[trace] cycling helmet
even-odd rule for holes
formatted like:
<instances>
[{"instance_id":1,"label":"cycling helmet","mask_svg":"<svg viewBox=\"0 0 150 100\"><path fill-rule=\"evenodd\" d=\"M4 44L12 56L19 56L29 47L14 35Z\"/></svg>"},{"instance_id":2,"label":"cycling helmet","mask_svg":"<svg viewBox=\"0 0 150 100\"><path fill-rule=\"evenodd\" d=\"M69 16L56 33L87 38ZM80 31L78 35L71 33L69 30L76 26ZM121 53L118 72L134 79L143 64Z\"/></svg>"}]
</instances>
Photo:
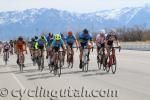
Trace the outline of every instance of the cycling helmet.
<instances>
[{"instance_id":1,"label":"cycling helmet","mask_svg":"<svg viewBox=\"0 0 150 100\"><path fill-rule=\"evenodd\" d=\"M35 38L31 38L31 41L34 42L35 40Z\"/></svg>"},{"instance_id":2,"label":"cycling helmet","mask_svg":"<svg viewBox=\"0 0 150 100\"><path fill-rule=\"evenodd\" d=\"M63 32L62 34L61 32L60 35L63 39L64 35Z\"/></svg>"},{"instance_id":3,"label":"cycling helmet","mask_svg":"<svg viewBox=\"0 0 150 100\"><path fill-rule=\"evenodd\" d=\"M40 39L44 40L45 38L42 34L40 38Z\"/></svg>"},{"instance_id":4,"label":"cycling helmet","mask_svg":"<svg viewBox=\"0 0 150 100\"><path fill-rule=\"evenodd\" d=\"M36 41L38 38L38 36L33 37L35 38Z\"/></svg>"},{"instance_id":5,"label":"cycling helmet","mask_svg":"<svg viewBox=\"0 0 150 100\"><path fill-rule=\"evenodd\" d=\"M88 30L86 29L84 29L83 32L84 34L88 34Z\"/></svg>"},{"instance_id":6,"label":"cycling helmet","mask_svg":"<svg viewBox=\"0 0 150 100\"><path fill-rule=\"evenodd\" d=\"M21 41L23 41L23 37L21 36L19 36L18 40Z\"/></svg>"},{"instance_id":7,"label":"cycling helmet","mask_svg":"<svg viewBox=\"0 0 150 100\"><path fill-rule=\"evenodd\" d=\"M105 30L103 28L101 31L100 29L100 34L101 36L105 36Z\"/></svg>"},{"instance_id":8,"label":"cycling helmet","mask_svg":"<svg viewBox=\"0 0 150 100\"><path fill-rule=\"evenodd\" d=\"M61 40L61 35L57 34L55 36L55 40L57 41Z\"/></svg>"},{"instance_id":9,"label":"cycling helmet","mask_svg":"<svg viewBox=\"0 0 150 100\"><path fill-rule=\"evenodd\" d=\"M50 38L53 38L53 33L50 33L48 34Z\"/></svg>"},{"instance_id":10,"label":"cycling helmet","mask_svg":"<svg viewBox=\"0 0 150 100\"><path fill-rule=\"evenodd\" d=\"M72 36L73 34L72 30L71 32L70 30L68 33L68 36Z\"/></svg>"}]
</instances>

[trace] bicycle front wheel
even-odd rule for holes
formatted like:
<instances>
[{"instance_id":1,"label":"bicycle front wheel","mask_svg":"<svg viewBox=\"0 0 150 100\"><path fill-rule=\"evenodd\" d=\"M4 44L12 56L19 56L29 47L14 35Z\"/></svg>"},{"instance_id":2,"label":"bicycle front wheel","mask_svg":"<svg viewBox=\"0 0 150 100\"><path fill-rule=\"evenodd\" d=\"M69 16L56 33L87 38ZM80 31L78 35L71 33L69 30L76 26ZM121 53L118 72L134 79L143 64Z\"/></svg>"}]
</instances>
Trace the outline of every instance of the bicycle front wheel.
<instances>
[{"instance_id":1,"label":"bicycle front wheel","mask_svg":"<svg viewBox=\"0 0 150 100\"><path fill-rule=\"evenodd\" d=\"M113 63L111 67L113 75L114 74L116 73L117 63L116 57L113 57Z\"/></svg>"}]
</instances>

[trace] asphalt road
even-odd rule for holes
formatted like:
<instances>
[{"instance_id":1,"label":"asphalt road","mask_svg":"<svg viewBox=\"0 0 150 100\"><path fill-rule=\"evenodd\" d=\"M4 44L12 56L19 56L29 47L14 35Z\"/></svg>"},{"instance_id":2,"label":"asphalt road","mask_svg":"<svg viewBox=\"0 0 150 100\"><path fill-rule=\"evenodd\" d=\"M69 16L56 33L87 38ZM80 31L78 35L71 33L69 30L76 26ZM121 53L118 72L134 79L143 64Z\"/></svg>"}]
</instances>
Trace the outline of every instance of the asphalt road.
<instances>
[{"instance_id":1,"label":"asphalt road","mask_svg":"<svg viewBox=\"0 0 150 100\"><path fill-rule=\"evenodd\" d=\"M23 73L19 72L19 68L16 64L16 55L11 55L7 66L4 66L3 57L4 56L0 55L0 100L150 100L150 51L136 51L122 50L121 53L117 52L117 70L116 74L108 73L104 71L98 69L96 61L96 51L92 52L90 56L89 72L86 73L81 71L78 66L79 64L79 51L75 53L75 61L73 69L67 68L66 63L63 68L61 77L54 76L52 73L49 73L47 65L47 61L45 59L45 69L41 72L37 70L37 66L33 66L29 55L30 54L26 55L26 59L25 64L26 66Z\"/></svg>"}]
</instances>

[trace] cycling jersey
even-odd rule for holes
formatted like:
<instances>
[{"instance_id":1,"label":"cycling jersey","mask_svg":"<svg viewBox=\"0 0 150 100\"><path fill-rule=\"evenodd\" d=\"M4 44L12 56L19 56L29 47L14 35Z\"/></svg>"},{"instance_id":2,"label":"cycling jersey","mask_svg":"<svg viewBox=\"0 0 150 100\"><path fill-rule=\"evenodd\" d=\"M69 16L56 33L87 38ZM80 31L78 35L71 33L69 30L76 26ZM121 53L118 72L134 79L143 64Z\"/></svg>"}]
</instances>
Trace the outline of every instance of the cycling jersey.
<instances>
[{"instance_id":1,"label":"cycling jersey","mask_svg":"<svg viewBox=\"0 0 150 100\"><path fill-rule=\"evenodd\" d=\"M76 39L77 38L73 35L71 36L67 36L66 39L67 44L74 44L74 43Z\"/></svg>"},{"instance_id":2,"label":"cycling jersey","mask_svg":"<svg viewBox=\"0 0 150 100\"><path fill-rule=\"evenodd\" d=\"M59 41L53 40L52 45L50 46L59 48L64 45L64 41L62 39Z\"/></svg>"},{"instance_id":3,"label":"cycling jersey","mask_svg":"<svg viewBox=\"0 0 150 100\"><path fill-rule=\"evenodd\" d=\"M107 35L106 39L107 41L107 45L113 46L111 45L113 45L113 41L116 40L117 40L117 36L115 35L109 35L111 34Z\"/></svg>"},{"instance_id":4,"label":"cycling jersey","mask_svg":"<svg viewBox=\"0 0 150 100\"><path fill-rule=\"evenodd\" d=\"M47 40L45 39L39 39L35 44L35 49L43 49L46 44L47 46Z\"/></svg>"},{"instance_id":5,"label":"cycling jersey","mask_svg":"<svg viewBox=\"0 0 150 100\"><path fill-rule=\"evenodd\" d=\"M47 35L47 39L46 37L48 43L48 47L50 47L54 39L48 36Z\"/></svg>"},{"instance_id":6,"label":"cycling jersey","mask_svg":"<svg viewBox=\"0 0 150 100\"><path fill-rule=\"evenodd\" d=\"M3 48L5 49L3 50L9 50L10 49L10 45L8 44L4 44Z\"/></svg>"},{"instance_id":7,"label":"cycling jersey","mask_svg":"<svg viewBox=\"0 0 150 100\"><path fill-rule=\"evenodd\" d=\"M100 34L98 35L97 35L96 39L96 43L99 44L103 44L105 41L105 36L101 36Z\"/></svg>"},{"instance_id":8,"label":"cycling jersey","mask_svg":"<svg viewBox=\"0 0 150 100\"><path fill-rule=\"evenodd\" d=\"M30 44L31 49L35 49L35 47L36 41L31 41Z\"/></svg>"},{"instance_id":9,"label":"cycling jersey","mask_svg":"<svg viewBox=\"0 0 150 100\"><path fill-rule=\"evenodd\" d=\"M16 47L18 51L19 50L23 51L25 48L23 47L27 44L23 41L19 41L19 39L16 43Z\"/></svg>"},{"instance_id":10,"label":"cycling jersey","mask_svg":"<svg viewBox=\"0 0 150 100\"><path fill-rule=\"evenodd\" d=\"M92 41L92 36L93 35L89 34L80 33L79 36L79 41L81 44L81 46L87 46L88 42L91 41Z\"/></svg>"}]
</instances>

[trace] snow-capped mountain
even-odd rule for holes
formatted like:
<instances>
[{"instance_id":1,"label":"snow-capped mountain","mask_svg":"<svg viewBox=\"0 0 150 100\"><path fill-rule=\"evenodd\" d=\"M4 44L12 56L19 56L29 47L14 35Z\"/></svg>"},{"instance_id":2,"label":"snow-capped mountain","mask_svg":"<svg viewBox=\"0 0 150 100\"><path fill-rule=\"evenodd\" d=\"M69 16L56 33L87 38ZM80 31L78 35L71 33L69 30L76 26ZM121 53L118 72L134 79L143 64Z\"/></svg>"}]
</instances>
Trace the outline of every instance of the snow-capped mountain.
<instances>
[{"instance_id":1,"label":"snow-capped mountain","mask_svg":"<svg viewBox=\"0 0 150 100\"><path fill-rule=\"evenodd\" d=\"M77 13L72 13L65 11L61 11L54 9L48 9L44 8L38 9L30 9L23 11L14 11L4 12L0 12L0 35L1 33L0 39L8 39L13 38L19 35L32 36L38 33L45 32L52 32L56 33L65 32L69 30L73 30L74 32L79 31L80 31L84 28L88 28L91 32L100 30L102 28L108 28L126 26L131 27L129 26L139 25L141 26L150 27L150 23L149 18L150 20L150 6L146 6L142 7L128 8L118 9L108 10L90 13L81 14Z\"/></svg>"}]
</instances>

